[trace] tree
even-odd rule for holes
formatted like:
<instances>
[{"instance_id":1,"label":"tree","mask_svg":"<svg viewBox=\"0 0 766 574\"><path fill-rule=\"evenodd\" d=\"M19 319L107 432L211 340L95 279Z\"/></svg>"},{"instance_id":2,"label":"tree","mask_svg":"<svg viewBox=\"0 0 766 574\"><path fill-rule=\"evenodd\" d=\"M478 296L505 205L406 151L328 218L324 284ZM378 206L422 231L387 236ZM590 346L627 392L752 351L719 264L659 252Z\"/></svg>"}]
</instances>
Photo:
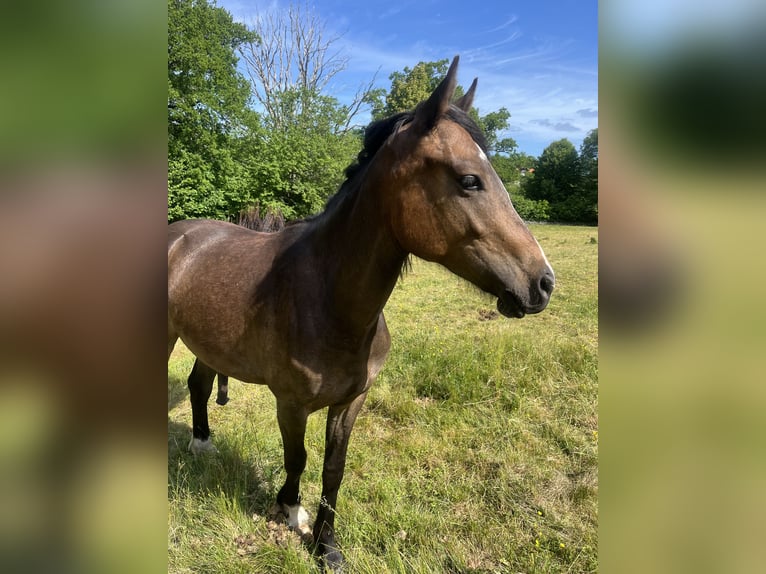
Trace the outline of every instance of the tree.
<instances>
[{"instance_id":1,"label":"tree","mask_svg":"<svg viewBox=\"0 0 766 574\"><path fill-rule=\"evenodd\" d=\"M475 118L485 135L489 150L496 153L510 151L516 147L516 142L510 138L503 139L501 149L498 148L498 132L508 129L511 114L505 107L501 107L498 111L488 113L484 116L479 116L479 110L475 109Z\"/></svg>"},{"instance_id":2,"label":"tree","mask_svg":"<svg viewBox=\"0 0 766 574\"><path fill-rule=\"evenodd\" d=\"M343 112L334 98L314 94L303 98L312 104L281 129L267 129L263 126L255 127L260 133L259 138L246 141L246 145L250 146L247 163L248 174L247 187L252 193L253 201L266 210L276 210L289 219L306 216L320 211L328 196L336 191L343 180L345 167L352 161L360 146L359 136L352 132L336 132L335 129ZM282 97L288 101L288 93ZM292 96L300 99L300 93Z\"/></svg>"},{"instance_id":3,"label":"tree","mask_svg":"<svg viewBox=\"0 0 766 574\"><path fill-rule=\"evenodd\" d=\"M581 194L587 202L589 207L588 217L587 221L591 223L597 223L598 219L598 129L596 128L590 132L583 141L580 150L580 161L582 173Z\"/></svg>"},{"instance_id":4,"label":"tree","mask_svg":"<svg viewBox=\"0 0 766 574\"><path fill-rule=\"evenodd\" d=\"M516 151L515 150L508 154L498 153L493 154L490 159L495 170L500 178L506 186L513 185L518 186L522 169L533 167L537 159L525 153Z\"/></svg>"},{"instance_id":5,"label":"tree","mask_svg":"<svg viewBox=\"0 0 766 574\"><path fill-rule=\"evenodd\" d=\"M174 220L186 217L224 217L227 212L227 197L237 196L244 180L241 166L230 147L231 138L241 129L250 113L247 108L249 93L247 82L236 70L235 47L256 37L244 26L233 21L229 13L203 0L168 0L168 219Z\"/></svg>"},{"instance_id":6,"label":"tree","mask_svg":"<svg viewBox=\"0 0 766 574\"><path fill-rule=\"evenodd\" d=\"M385 98L385 104L373 109L373 119L381 119L397 113L414 109L417 104L429 97L446 74L449 66L449 59L444 59L433 62L420 62L412 68L405 67L403 71L395 71L389 77L392 86ZM456 97L463 94L462 87L460 93L456 93Z\"/></svg>"},{"instance_id":7,"label":"tree","mask_svg":"<svg viewBox=\"0 0 766 574\"><path fill-rule=\"evenodd\" d=\"M368 100L366 96L371 84L360 88L351 104L343 106L338 100L323 93L334 77L345 69L348 57L335 48L338 36L329 36L321 19L306 6L292 5L283 10L270 12L258 18L255 30L261 40L241 45L240 50L253 86L253 96L262 109L259 121L249 132L258 138L244 143L249 149L247 188L254 200L264 208L279 210L289 219L313 214L322 208L328 196L335 192L342 181L345 167L351 163L361 144L359 134L352 127L353 119Z\"/></svg>"},{"instance_id":8,"label":"tree","mask_svg":"<svg viewBox=\"0 0 766 574\"><path fill-rule=\"evenodd\" d=\"M595 129L583 143L583 154L579 155L573 144L566 139L558 140L547 147L535 164L535 174L525 177L521 190L526 198L539 201L545 200L549 202L551 219L562 222L597 223L597 133Z\"/></svg>"},{"instance_id":9,"label":"tree","mask_svg":"<svg viewBox=\"0 0 766 574\"><path fill-rule=\"evenodd\" d=\"M319 96L334 77L346 68L349 58L339 49L334 48L340 36L328 36L321 18L307 5L290 4L286 9L273 11L258 16L254 30L260 40L241 45L240 51L252 84L254 98L262 107L270 129L281 130L297 116L302 114L305 107L313 106L311 99ZM336 117L334 128L336 132L349 130L353 119L369 99L367 94L371 89L374 78L369 84L360 87L351 103L347 106L336 105L343 113Z\"/></svg>"},{"instance_id":10,"label":"tree","mask_svg":"<svg viewBox=\"0 0 766 574\"><path fill-rule=\"evenodd\" d=\"M525 191L528 198L533 199L546 199L552 203L563 201L578 189L580 176L579 171L579 160L576 148L568 139L564 138L550 144L543 152L536 164L534 176L526 179Z\"/></svg>"},{"instance_id":11,"label":"tree","mask_svg":"<svg viewBox=\"0 0 766 574\"><path fill-rule=\"evenodd\" d=\"M495 144L494 149L497 154L520 155L515 151L518 146L517 142L512 138L507 137L500 140ZM521 155L526 156L522 151ZM507 130L507 123L505 127ZM506 108L500 108L504 110Z\"/></svg>"},{"instance_id":12,"label":"tree","mask_svg":"<svg viewBox=\"0 0 766 574\"><path fill-rule=\"evenodd\" d=\"M496 153L491 156L490 160L494 168L510 195L514 206L521 218L527 221L547 221L550 216L550 203L546 200L531 200L524 195L520 185L520 174L522 169L533 166L537 159L523 152L517 152L514 145L511 152L506 154Z\"/></svg>"},{"instance_id":13,"label":"tree","mask_svg":"<svg viewBox=\"0 0 766 574\"><path fill-rule=\"evenodd\" d=\"M403 71L395 71L389 77L392 85L387 93L381 89L368 92L368 100L372 104L372 119L381 119L400 112L413 110L420 102L428 98L447 73L449 60L445 59L432 62L419 62L413 68L405 67ZM494 151L502 142L502 150L507 151L516 147L516 142L510 138L498 140L498 133L508 128L511 114L505 107L480 117L478 109L472 107L469 113L481 128L487 140L489 150ZM455 91L454 98L460 97L466 92L462 86L458 85Z\"/></svg>"}]
</instances>

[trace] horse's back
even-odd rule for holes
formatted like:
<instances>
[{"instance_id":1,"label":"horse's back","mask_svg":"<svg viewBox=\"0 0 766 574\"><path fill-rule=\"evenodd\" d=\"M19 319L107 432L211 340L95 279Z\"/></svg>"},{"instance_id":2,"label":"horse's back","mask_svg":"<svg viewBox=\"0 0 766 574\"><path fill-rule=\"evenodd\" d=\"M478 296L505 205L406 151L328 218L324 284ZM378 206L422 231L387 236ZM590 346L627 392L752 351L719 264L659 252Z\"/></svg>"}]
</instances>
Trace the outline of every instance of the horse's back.
<instances>
[{"instance_id":1,"label":"horse's back","mask_svg":"<svg viewBox=\"0 0 766 574\"><path fill-rule=\"evenodd\" d=\"M168 226L168 278L170 287L184 276L192 275L200 279L209 274L211 282L220 281L222 277L232 277L241 266L235 264L244 254L256 252L263 253L261 260L269 259L268 252L273 249L270 234L257 232L232 223L220 221L199 219L178 221ZM188 277L188 281L195 281L194 277Z\"/></svg>"},{"instance_id":2,"label":"horse's back","mask_svg":"<svg viewBox=\"0 0 766 574\"><path fill-rule=\"evenodd\" d=\"M243 237L257 233L243 227L227 222L201 219L176 221L168 226L168 253L170 258L177 253L186 253L195 252L205 248L205 244L211 244L219 240L234 239L238 237Z\"/></svg>"}]
</instances>

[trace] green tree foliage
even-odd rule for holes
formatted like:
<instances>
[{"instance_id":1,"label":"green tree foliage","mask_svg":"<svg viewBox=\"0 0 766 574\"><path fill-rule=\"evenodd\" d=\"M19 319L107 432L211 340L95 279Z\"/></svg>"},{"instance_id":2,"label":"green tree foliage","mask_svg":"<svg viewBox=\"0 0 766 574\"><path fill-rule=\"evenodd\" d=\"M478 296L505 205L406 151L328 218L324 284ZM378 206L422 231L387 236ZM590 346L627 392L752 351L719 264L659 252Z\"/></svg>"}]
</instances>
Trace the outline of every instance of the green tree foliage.
<instances>
[{"instance_id":1,"label":"green tree foliage","mask_svg":"<svg viewBox=\"0 0 766 574\"><path fill-rule=\"evenodd\" d=\"M512 151L516 146L516 142L510 138L506 138L502 140L502 146L499 148L498 133L508 128L511 114L504 106L495 112L490 112L480 117L478 109L474 108L475 112L475 118L484 133L487 140L488 147L491 152L498 153L501 149L504 151Z\"/></svg>"},{"instance_id":2,"label":"green tree foliage","mask_svg":"<svg viewBox=\"0 0 766 574\"><path fill-rule=\"evenodd\" d=\"M412 110L422 101L428 98L448 72L449 60L445 59L432 62L420 62L411 68L405 67L403 71L395 71L389 77L392 86L388 92L382 89L372 90L367 95L367 100L372 107L372 119L381 119L399 112ZM505 107L480 117L478 109L472 108L469 113L482 129L486 137L490 151L500 150L507 152L516 147L516 143L512 138L498 139L498 134L509 127L510 113ZM461 97L465 92L463 86L457 85L454 98Z\"/></svg>"},{"instance_id":3,"label":"green tree foliage","mask_svg":"<svg viewBox=\"0 0 766 574\"><path fill-rule=\"evenodd\" d=\"M264 118L254 130L260 132L260 137L247 142L251 149L247 163L248 175L247 186L255 202L267 209L279 211L288 219L306 216L320 211L329 196L335 192L343 180L345 167L351 163L361 144L359 135L339 129L346 119L344 108L333 98L314 93L303 93L296 91L289 91L272 97L274 102L292 111L281 116L285 122L280 129L271 129Z\"/></svg>"},{"instance_id":4,"label":"green tree foliage","mask_svg":"<svg viewBox=\"0 0 766 574\"><path fill-rule=\"evenodd\" d=\"M580 159L582 174L581 190L583 197L586 201L589 208L587 222L597 222L598 216L598 129L594 129L584 139L580 149Z\"/></svg>"},{"instance_id":5,"label":"green tree foliage","mask_svg":"<svg viewBox=\"0 0 766 574\"><path fill-rule=\"evenodd\" d=\"M549 202L545 199L539 200L531 200L518 191L515 192L511 191L510 194L513 205L520 217L525 221L542 222L550 220L551 214L551 207Z\"/></svg>"},{"instance_id":6,"label":"green tree foliage","mask_svg":"<svg viewBox=\"0 0 766 574\"><path fill-rule=\"evenodd\" d=\"M598 171L597 130L593 130L584 140L580 155L570 140L562 139L554 142L547 147L535 164L535 173L524 178L521 191L526 198L537 201L547 201L550 205L550 218L555 221L594 224L598 222L597 199L597 177Z\"/></svg>"},{"instance_id":7,"label":"green tree foliage","mask_svg":"<svg viewBox=\"0 0 766 574\"><path fill-rule=\"evenodd\" d=\"M231 219L244 209L254 204L283 213L288 219L307 216L321 209L325 201L340 185L345 167L352 161L361 144L359 135L348 128L352 114L358 112L358 107L340 105L336 99L323 95L319 87L340 68L342 60L323 60L321 48L330 44L315 32L321 29L321 21L302 18L293 8L285 17L273 18L273 28L263 28L262 33L277 33L286 52L295 52L295 46L312 39L323 43L310 46L310 67L294 63L294 68L314 75L296 81L250 84L237 70L237 53L248 55L248 65L275 48L273 38L258 37L256 33L233 21L231 15L208 0L169 0L168 53L168 220L196 217ZM263 114L257 114L249 106L252 93L268 101ZM276 78L289 77L286 61L283 69L271 68ZM253 83L258 79L250 72ZM324 75L315 75L321 69Z\"/></svg>"},{"instance_id":8,"label":"green tree foliage","mask_svg":"<svg viewBox=\"0 0 766 574\"><path fill-rule=\"evenodd\" d=\"M173 220L189 217L225 217L232 207L227 200L239 196L245 179L243 170L231 144L233 136L239 132L250 114L247 108L249 89L247 82L236 70L235 48L244 42L255 40L254 35L244 26L233 21L229 13L203 0L168 0L168 219Z\"/></svg>"},{"instance_id":9,"label":"green tree foliage","mask_svg":"<svg viewBox=\"0 0 766 574\"><path fill-rule=\"evenodd\" d=\"M448 58L434 62L420 62L412 68L405 67L403 71L395 71L389 77L392 86L387 94L379 92L377 105L373 105L373 119L381 119L399 112L412 110L420 102L427 99L447 73L449 62Z\"/></svg>"},{"instance_id":10,"label":"green tree foliage","mask_svg":"<svg viewBox=\"0 0 766 574\"><path fill-rule=\"evenodd\" d=\"M523 152L516 152L514 146L508 154L495 153L490 159L496 172L509 192L515 209L524 220L540 222L550 220L550 204L546 199L536 200L527 198L523 193L520 187L520 174L522 169L532 167L537 159Z\"/></svg>"},{"instance_id":11,"label":"green tree foliage","mask_svg":"<svg viewBox=\"0 0 766 574\"><path fill-rule=\"evenodd\" d=\"M543 152L536 164L534 176L527 179L525 189L527 197L531 199L546 199L558 203L570 196L578 187L580 178L578 153L575 147L568 139L564 138L550 144Z\"/></svg>"},{"instance_id":12,"label":"green tree foliage","mask_svg":"<svg viewBox=\"0 0 766 574\"><path fill-rule=\"evenodd\" d=\"M336 99L322 92L331 80L346 67L347 57L335 46L340 37L328 33L319 15L307 5L292 4L283 9L262 15L255 24L261 42L249 42L240 49L253 89L253 95L262 112L255 130L259 136L253 147L248 166L248 188L255 201L267 209L280 211L288 219L310 215L320 210L328 197L336 191L343 179L345 167L352 162L361 145L360 136L349 127L365 98L364 88L360 90L350 105L344 106Z\"/></svg>"},{"instance_id":13,"label":"green tree foliage","mask_svg":"<svg viewBox=\"0 0 766 574\"><path fill-rule=\"evenodd\" d=\"M493 154L490 159L493 166L498 175L508 189L519 186L520 174L523 169L532 167L537 159L523 152L513 151L507 154L497 153Z\"/></svg>"}]
</instances>

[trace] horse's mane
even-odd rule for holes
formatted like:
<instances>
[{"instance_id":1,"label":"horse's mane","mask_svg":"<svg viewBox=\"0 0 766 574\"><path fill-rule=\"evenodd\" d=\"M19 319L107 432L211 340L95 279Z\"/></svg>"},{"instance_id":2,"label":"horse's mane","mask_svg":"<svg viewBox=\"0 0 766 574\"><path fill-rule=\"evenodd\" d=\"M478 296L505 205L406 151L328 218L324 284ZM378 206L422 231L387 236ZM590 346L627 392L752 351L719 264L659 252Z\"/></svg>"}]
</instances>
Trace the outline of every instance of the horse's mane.
<instances>
[{"instance_id":1,"label":"horse's mane","mask_svg":"<svg viewBox=\"0 0 766 574\"><path fill-rule=\"evenodd\" d=\"M402 126L412 121L415 116L415 111L405 111L372 123L365 129L362 149L357 156L356 160L345 169L346 178L336 193L327 200L324 213L335 211L348 198L354 195L358 189L357 175L364 172L387 139ZM452 105L445 114L446 118L456 123L468 132L471 137L486 154L488 147L486 139L481 129L469 115L458 107Z\"/></svg>"}]
</instances>

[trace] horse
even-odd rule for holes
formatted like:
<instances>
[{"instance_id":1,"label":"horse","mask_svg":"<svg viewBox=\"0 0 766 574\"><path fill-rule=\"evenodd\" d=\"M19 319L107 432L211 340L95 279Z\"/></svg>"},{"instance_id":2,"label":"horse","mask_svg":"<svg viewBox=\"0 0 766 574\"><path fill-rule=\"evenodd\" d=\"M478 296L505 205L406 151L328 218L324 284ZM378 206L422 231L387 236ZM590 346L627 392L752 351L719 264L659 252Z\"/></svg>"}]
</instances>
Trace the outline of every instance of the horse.
<instances>
[{"instance_id":1,"label":"horse","mask_svg":"<svg viewBox=\"0 0 766 574\"><path fill-rule=\"evenodd\" d=\"M188 383L192 412L192 435L189 449L195 453L213 450L206 408L216 372L250 383L267 385L275 397L278 423L283 443L285 480L276 498L292 529L309 533L309 516L301 504L299 485L307 461L304 439L308 414L328 408L321 497L312 532L314 553L329 571L341 568L345 560L336 542L335 511L351 430L373 382L381 370L391 344L383 309L411 255L437 263L494 297L501 315L518 318L544 310L555 285L554 273L542 249L512 205L510 197L488 159L485 137L469 115L478 79L462 97L451 103L457 83L458 56L454 58L447 74L431 95L414 109L370 124L365 131L363 149L345 173L346 179L319 214L270 233L259 233L225 221L187 220L169 224L168 261L168 358L179 336L196 358Z\"/></svg>"}]
</instances>

